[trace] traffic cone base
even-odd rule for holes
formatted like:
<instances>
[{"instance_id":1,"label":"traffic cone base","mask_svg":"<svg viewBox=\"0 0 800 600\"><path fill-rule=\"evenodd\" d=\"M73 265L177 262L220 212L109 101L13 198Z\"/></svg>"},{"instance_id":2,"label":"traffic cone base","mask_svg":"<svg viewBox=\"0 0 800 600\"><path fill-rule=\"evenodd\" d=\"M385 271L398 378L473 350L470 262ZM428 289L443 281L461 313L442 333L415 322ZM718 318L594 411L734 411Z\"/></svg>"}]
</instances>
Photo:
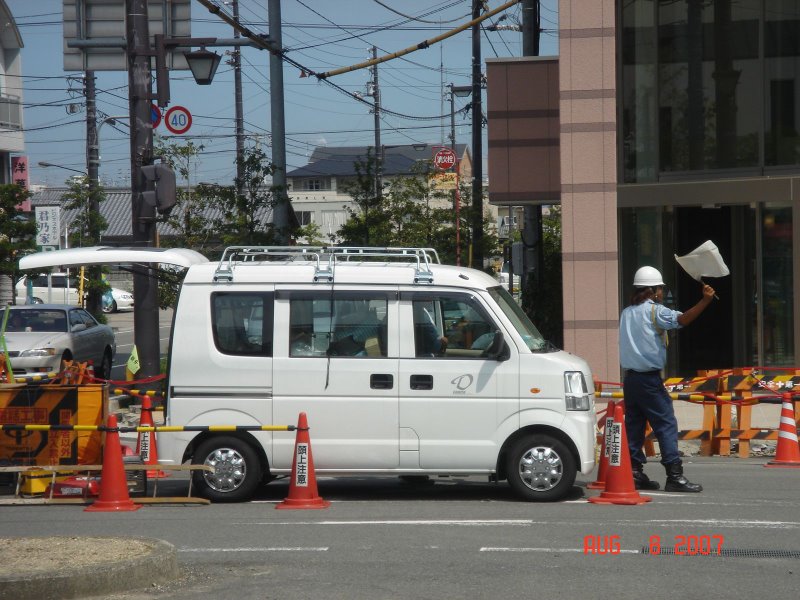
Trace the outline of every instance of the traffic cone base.
<instances>
[{"instance_id":1,"label":"traffic cone base","mask_svg":"<svg viewBox=\"0 0 800 600\"><path fill-rule=\"evenodd\" d=\"M107 421L108 432L107 430L103 453L103 461L100 482L100 494L99 499L83 511L88 512L110 512L135 511L142 507L133 503L130 498L123 462L121 446L117 429L117 420L115 415L109 415Z\"/></svg>"},{"instance_id":2,"label":"traffic cone base","mask_svg":"<svg viewBox=\"0 0 800 600\"><path fill-rule=\"evenodd\" d=\"M145 465L158 466L158 455L156 437L155 431L151 432L139 432L137 442L136 454L141 456ZM139 427L154 427L154 421L152 417L152 404L148 395L145 395L142 400ZM169 474L159 469L148 469L146 473L147 478L151 479L166 478Z\"/></svg>"},{"instance_id":3,"label":"traffic cone base","mask_svg":"<svg viewBox=\"0 0 800 600\"><path fill-rule=\"evenodd\" d=\"M783 394L782 406L775 459L763 465L769 468L800 468L800 446L798 445L797 428L797 424L794 418L794 411L792 397L791 393Z\"/></svg>"},{"instance_id":4,"label":"traffic cone base","mask_svg":"<svg viewBox=\"0 0 800 600\"><path fill-rule=\"evenodd\" d=\"M301 412L299 416L297 430L289 493L288 497L282 502L276 505L276 509L322 509L330 507L330 502L323 500L318 494L306 412Z\"/></svg>"},{"instance_id":5,"label":"traffic cone base","mask_svg":"<svg viewBox=\"0 0 800 600\"><path fill-rule=\"evenodd\" d=\"M643 504L652 501L651 497L640 495L635 487L632 470L624 421L623 402L615 404L613 419L613 430L609 437L610 449L605 489L600 496L588 498L589 503L606 504L635 505Z\"/></svg>"}]
</instances>

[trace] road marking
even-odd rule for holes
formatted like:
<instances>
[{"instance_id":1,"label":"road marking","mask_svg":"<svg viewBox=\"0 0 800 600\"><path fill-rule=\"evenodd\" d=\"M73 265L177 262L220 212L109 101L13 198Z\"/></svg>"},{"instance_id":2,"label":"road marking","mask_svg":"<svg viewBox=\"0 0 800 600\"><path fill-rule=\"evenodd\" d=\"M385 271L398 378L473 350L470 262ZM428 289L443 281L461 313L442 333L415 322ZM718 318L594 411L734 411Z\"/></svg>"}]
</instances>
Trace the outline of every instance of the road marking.
<instances>
[{"instance_id":1,"label":"road marking","mask_svg":"<svg viewBox=\"0 0 800 600\"><path fill-rule=\"evenodd\" d=\"M479 552L530 552L553 553L586 553L586 549L576 548L549 548L527 547L518 548L510 547L482 547ZM640 554L641 550L621 549L615 550L613 552L609 552L609 554Z\"/></svg>"},{"instance_id":2,"label":"road marking","mask_svg":"<svg viewBox=\"0 0 800 600\"><path fill-rule=\"evenodd\" d=\"M593 526L597 524L596 520L583 520L557 521L547 520L539 521L523 519L498 519L494 520L370 520L348 521L300 521L278 522L238 522L233 524L246 526L261 525L293 526L302 525L318 525L333 526L340 525L351 526L355 525L412 526L510 526L558 525L567 526ZM604 521L605 525L618 525L637 526L649 528L656 526L665 528L683 526L711 526L719 528L747 529L752 528L791 529L800 529L800 522L786 521L771 521L759 520L745 521L733 519L678 519L674 520L654 519L646 520L618 520Z\"/></svg>"},{"instance_id":3,"label":"road marking","mask_svg":"<svg viewBox=\"0 0 800 600\"><path fill-rule=\"evenodd\" d=\"M325 552L329 550L329 547L247 547L243 548L179 548L178 552L188 553L193 552L201 553L202 552L214 553L219 552Z\"/></svg>"}]
</instances>

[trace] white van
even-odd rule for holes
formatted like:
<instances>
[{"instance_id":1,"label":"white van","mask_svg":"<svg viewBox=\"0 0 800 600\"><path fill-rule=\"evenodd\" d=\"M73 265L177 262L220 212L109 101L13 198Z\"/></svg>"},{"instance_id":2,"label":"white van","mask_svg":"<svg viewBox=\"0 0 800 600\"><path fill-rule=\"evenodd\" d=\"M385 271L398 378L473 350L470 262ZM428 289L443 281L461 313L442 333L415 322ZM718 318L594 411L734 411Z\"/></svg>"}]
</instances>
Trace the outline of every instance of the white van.
<instances>
[{"instance_id":1,"label":"white van","mask_svg":"<svg viewBox=\"0 0 800 600\"><path fill-rule=\"evenodd\" d=\"M210 263L197 253L144 249L86 249L70 257L47 257L39 260L96 262L172 262L189 267L177 301L170 345L166 420L168 425L295 425L300 411L307 412L317 475L479 475L505 480L527 500L558 500L572 488L577 472L587 474L594 468L595 421L592 376L586 361L549 345L498 281L476 270L439 264L434 251L423 249L228 247L219 263ZM294 442L293 432L174 432L159 436L159 461L172 464L190 462L215 466L215 472L195 475L200 492L214 501L247 500L261 483L291 472ZM33 257L22 259L21 268L40 266Z\"/></svg>"}]
</instances>

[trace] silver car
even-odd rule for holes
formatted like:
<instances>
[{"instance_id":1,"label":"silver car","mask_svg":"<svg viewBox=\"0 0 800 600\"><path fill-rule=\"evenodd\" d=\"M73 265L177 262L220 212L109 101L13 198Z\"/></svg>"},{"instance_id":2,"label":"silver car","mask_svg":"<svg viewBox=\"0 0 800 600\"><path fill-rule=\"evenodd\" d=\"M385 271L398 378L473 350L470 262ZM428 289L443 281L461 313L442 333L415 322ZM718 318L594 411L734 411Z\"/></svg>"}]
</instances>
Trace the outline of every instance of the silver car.
<instances>
[{"instance_id":1,"label":"silver car","mask_svg":"<svg viewBox=\"0 0 800 600\"><path fill-rule=\"evenodd\" d=\"M5 340L9 358L15 376L60 371L62 360L74 360L78 362L93 361L96 377L109 379L116 346L113 330L109 326L98 323L91 314L82 308L59 304L37 304L11 307L5 331Z\"/></svg>"}]
</instances>

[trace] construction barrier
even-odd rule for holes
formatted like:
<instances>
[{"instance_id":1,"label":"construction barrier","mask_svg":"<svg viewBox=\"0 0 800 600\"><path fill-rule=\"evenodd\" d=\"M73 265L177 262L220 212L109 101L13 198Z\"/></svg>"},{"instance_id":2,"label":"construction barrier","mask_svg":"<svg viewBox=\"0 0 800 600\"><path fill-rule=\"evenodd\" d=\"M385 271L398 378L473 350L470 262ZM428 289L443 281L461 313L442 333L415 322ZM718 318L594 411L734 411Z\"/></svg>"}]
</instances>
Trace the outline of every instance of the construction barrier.
<instances>
[{"instance_id":1,"label":"construction barrier","mask_svg":"<svg viewBox=\"0 0 800 600\"><path fill-rule=\"evenodd\" d=\"M752 428L752 407L761 404L782 404L783 394L795 391L800 397L800 368L749 367L736 369L700 371L696 377L686 378L667 378L664 384L672 399L703 405L703 421L701 429L683 430L678 431L678 440L697 440L701 442L699 455L708 456L715 455L730 456L732 440L738 440L738 456L743 458L750 456L750 440L778 440L778 428ZM595 398L624 399L621 383L596 382ZM655 437L648 427L644 451L649 457L654 454L653 442ZM800 422L800 398L793 399L795 423Z\"/></svg>"},{"instance_id":2,"label":"construction barrier","mask_svg":"<svg viewBox=\"0 0 800 600\"><path fill-rule=\"evenodd\" d=\"M207 426L116 426L113 430L121 433L150 432L234 432L257 431L296 431L298 426L290 425L211 425ZM58 425L0 424L0 431L98 431L103 432L112 430L109 425L74 425L68 424Z\"/></svg>"}]
</instances>

